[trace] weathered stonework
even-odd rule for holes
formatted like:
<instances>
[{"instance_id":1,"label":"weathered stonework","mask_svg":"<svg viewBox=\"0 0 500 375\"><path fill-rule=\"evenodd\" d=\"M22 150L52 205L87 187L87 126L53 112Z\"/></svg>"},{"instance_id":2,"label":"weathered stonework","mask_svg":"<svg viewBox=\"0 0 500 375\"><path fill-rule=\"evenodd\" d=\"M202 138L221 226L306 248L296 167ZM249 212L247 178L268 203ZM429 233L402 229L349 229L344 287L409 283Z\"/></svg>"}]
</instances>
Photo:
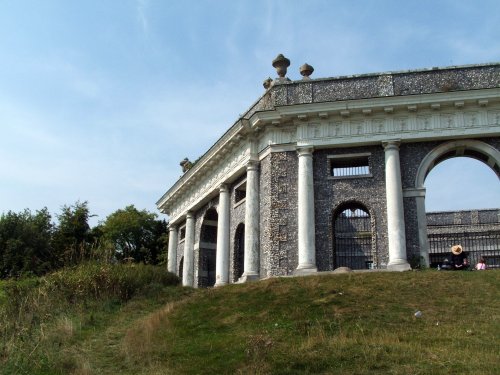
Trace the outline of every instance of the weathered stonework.
<instances>
[{"instance_id":1,"label":"weathered stonework","mask_svg":"<svg viewBox=\"0 0 500 375\"><path fill-rule=\"evenodd\" d=\"M269 269L269 276L280 276L290 274L297 266L297 217L296 213L297 209L297 157L296 152L279 152L271 154L270 196L269 232L270 246Z\"/></svg>"},{"instance_id":2,"label":"weathered stonework","mask_svg":"<svg viewBox=\"0 0 500 375\"><path fill-rule=\"evenodd\" d=\"M384 152L382 146L374 146L365 148L345 148L322 150L315 151L314 156L314 172L316 204L316 231L318 270L325 271L333 269L333 227L334 213L341 204L349 202L355 202L360 203L368 209L372 222L372 230L373 234L372 245L378 259L377 266L384 267L387 263L387 237L384 230L387 226L385 206L386 202L384 180ZM332 178L328 164L328 156L351 154L360 152L369 152L370 169L372 176L368 177L354 177L346 179L336 179Z\"/></svg>"},{"instance_id":3,"label":"weathered stonework","mask_svg":"<svg viewBox=\"0 0 500 375\"><path fill-rule=\"evenodd\" d=\"M210 255L215 247L213 227L216 220L212 220L212 235L203 243L202 228L207 213L219 208L219 188L228 185L230 197L229 220L229 239L223 239L230 258L219 264L229 264L229 282L241 281L241 232L245 225L246 203L252 202L251 228L255 231L255 219L258 215L258 265L250 276L262 278L295 274L301 267L309 272L334 270L335 264L335 219L347 209L361 208L369 217L369 229L363 229L363 238L368 240L373 258L370 263L374 268L408 269L407 261L413 266L428 262L429 254L427 235L447 233L443 226L499 229L496 224L483 224L494 214L485 210L444 214L425 214L425 177L436 164L450 157L465 156L476 158L486 164L500 176L500 63L459 67L441 68L318 79L305 79L293 82L284 77L274 80L258 100L158 201L158 207L170 216L170 226L177 229L177 273L184 253L185 241L181 233L188 211L195 214L195 232L193 253L195 286L208 284L212 259L202 255L205 247ZM332 176L333 160L359 159L360 155L367 160L368 173L343 176ZM252 187L245 185L248 170L254 174ZM240 199L250 189L253 200ZM307 254L316 254L311 266ZM439 231L434 220L441 220ZM313 223L310 228L303 223Z\"/></svg>"}]
</instances>

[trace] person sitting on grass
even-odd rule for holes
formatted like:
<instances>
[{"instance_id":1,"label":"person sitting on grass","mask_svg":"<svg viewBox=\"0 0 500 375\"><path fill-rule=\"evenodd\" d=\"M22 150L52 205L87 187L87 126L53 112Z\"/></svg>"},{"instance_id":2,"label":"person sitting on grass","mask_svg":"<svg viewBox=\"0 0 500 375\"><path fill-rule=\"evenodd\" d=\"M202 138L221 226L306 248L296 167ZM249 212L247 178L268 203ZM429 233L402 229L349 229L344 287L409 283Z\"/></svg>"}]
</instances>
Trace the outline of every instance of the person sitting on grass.
<instances>
[{"instance_id":1,"label":"person sitting on grass","mask_svg":"<svg viewBox=\"0 0 500 375\"><path fill-rule=\"evenodd\" d=\"M452 256L451 254L451 257L452 269L457 270L464 270L468 269L468 263L467 256L463 250L461 245L455 245L451 247Z\"/></svg>"},{"instance_id":2,"label":"person sitting on grass","mask_svg":"<svg viewBox=\"0 0 500 375\"><path fill-rule=\"evenodd\" d=\"M475 267L476 270L486 270L486 265L485 261L483 257L481 257Z\"/></svg>"}]
</instances>

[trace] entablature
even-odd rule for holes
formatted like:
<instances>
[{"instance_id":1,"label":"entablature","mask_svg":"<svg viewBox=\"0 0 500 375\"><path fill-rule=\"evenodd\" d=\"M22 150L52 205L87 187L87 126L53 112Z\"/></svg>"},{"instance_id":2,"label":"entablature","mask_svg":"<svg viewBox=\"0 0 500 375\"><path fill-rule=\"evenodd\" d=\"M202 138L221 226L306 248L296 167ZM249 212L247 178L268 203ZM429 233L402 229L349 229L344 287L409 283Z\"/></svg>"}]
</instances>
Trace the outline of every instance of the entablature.
<instances>
[{"instance_id":1,"label":"entablature","mask_svg":"<svg viewBox=\"0 0 500 375\"><path fill-rule=\"evenodd\" d=\"M257 154L262 158L270 152L282 150L292 150L305 145L317 148L356 146L379 144L387 139L398 138L401 142L494 136L500 136L500 88L416 95L381 97L333 102L301 104L277 107L271 110L255 112L247 119L242 118L231 128L202 157L157 203L161 211L168 214L172 224L181 222L187 210L196 210L216 195L221 184L233 181L244 172L246 164Z\"/></svg>"}]
</instances>

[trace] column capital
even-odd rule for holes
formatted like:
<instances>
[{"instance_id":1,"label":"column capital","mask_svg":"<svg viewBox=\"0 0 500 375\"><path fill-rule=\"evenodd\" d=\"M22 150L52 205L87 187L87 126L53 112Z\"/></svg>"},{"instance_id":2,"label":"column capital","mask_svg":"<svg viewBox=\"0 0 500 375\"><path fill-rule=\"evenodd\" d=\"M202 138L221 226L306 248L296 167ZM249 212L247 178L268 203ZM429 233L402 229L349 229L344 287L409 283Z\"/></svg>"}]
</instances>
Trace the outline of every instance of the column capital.
<instances>
[{"instance_id":1,"label":"column capital","mask_svg":"<svg viewBox=\"0 0 500 375\"><path fill-rule=\"evenodd\" d=\"M258 160L249 160L246 166L247 171L258 171L260 163Z\"/></svg>"},{"instance_id":2,"label":"column capital","mask_svg":"<svg viewBox=\"0 0 500 375\"><path fill-rule=\"evenodd\" d=\"M393 139L395 140L390 140L382 141L382 145L384 148L384 150L399 150L400 140L398 139Z\"/></svg>"},{"instance_id":3,"label":"column capital","mask_svg":"<svg viewBox=\"0 0 500 375\"><path fill-rule=\"evenodd\" d=\"M176 232L178 229L177 225L170 225L168 228L169 232Z\"/></svg>"},{"instance_id":4,"label":"column capital","mask_svg":"<svg viewBox=\"0 0 500 375\"><path fill-rule=\"evenodd\" d=\"M426 193L426 189L425 187L421 187L419 188L409 188L403 189L403 197L407 198L408 197L423 197L425 198Z\"/></svg>"},{"instance_id":5,"label":"column capital","mask_svg":"<svg viewBox=\"0 0 500 375\"><path fill-rule=\"evenodd\" d=\"M224 183L219 186L219 191L220 193L229 192L229 186L225 183Z\"/></svg>"},{"instance_id":6,"label":"column capital","mask_svg":"<svg viewBox=\"0 0 500 375\"><path fill-rule=\"evenodd\" d=\"M192 219L194 218L194 214L193 211L188 211L186 214L186 219Z\"/></svg>"},{"instance_id":7,"label":"column capital","mask_svg":"<svg viewBox=\"0 0 500 375\"><path fill-rule=\"evenodd\" d=\"M314 147L312 146L298 146L297 148L297 152L299 156L312 156L312 154L314 151Z\"/></svg>"}]
</instances>

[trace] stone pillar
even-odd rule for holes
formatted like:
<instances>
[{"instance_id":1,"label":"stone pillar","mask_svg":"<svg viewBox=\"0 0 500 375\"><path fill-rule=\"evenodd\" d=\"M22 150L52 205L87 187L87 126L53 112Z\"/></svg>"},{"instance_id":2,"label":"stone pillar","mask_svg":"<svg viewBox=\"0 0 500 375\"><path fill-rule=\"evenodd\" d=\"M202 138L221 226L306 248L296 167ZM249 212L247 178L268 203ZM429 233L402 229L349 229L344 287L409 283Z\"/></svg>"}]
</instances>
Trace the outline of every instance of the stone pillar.
<instances>
[{"instance_id":1,"label":"stone pillar","mask_svg":"<svg viewBox=\"0 0 500 375\"><path fill-rule=\"evenodd\" d=\"M315 239L315 222L313 172L313 147L303 147L298 149L298 266L295 272L297 274L304 274L317 272L316 262Z\"/></svg>"},{"instance_id":2,"label":"stone pillar","mask_svg":"<svg viewBox=\"0 0 500 375\"><path fill-rule=\"evenodd\" d=\"M177 274L177 257L178 235L178 231L176 226L169 226L169 238L167 259L167 270L172 273ZM178 275L181 276L183 275Z\"/></svg>"},{"instance_id":3,"label":"stone pillar","mask_svg":"<svg viewBox=\"0 0 500 375\"><path fill-rule=\"evenodd\" d=\"M259 279L260 264L259 259L260 214L259 211L259 162L254 160L249 160L247 167L246 197L245 208L245 234L244 257L244 272L239 281L244 282Z\"/></svg>"},{"instance_id":4,"label":"stone pillar","mask_svg":"<svg viewBox=\"0 0 500 375\"><path fill-rule=\"evenodd\" d=\"M417 211L418 231L419 241L420 255L421 261L423 262L422 266L429 267L430 263L429 258L428 239L427 228L427 220L425 206L425 196L426 192L425 188L419 189L415 197Z\"/></svg>"},{"instance_id":5,"label":"stone pillar","mask_svg":"<svg viewBox=\"0 0 500 375\"><path fill-rule=\"evenodd\" d=\"M194 219L194 215L192 212L188 212L186 216L185 238L184 249L184 261L183 265L182 286L194 286L194 238L195 232Z\"/></svg>"},{"instance_id":6,"label":"stone pillar","mask_svg":"<svg viewBox=\"0 0 500 375\"><path fill-rule=\"evenodd\" d=\"M400 165L399 152L399 141L388 141L383 143L385 151L385 166L386 188L387 210L388 241L389 247L389 262L387 268L391 270L402 271L412 269L407 261L403 199Z\"/></svg>"},{"instance_id":7,"label":"stone pillar","mask_svg":"<svg viewBox=\"0 0 500 375\"><path fill-rule=\"evenodd\" d=\"M217 236L216 261L216 281L215 286L219 286L227 284L229 281L229 249L230 227L230 195L228 187L225 185L221 185L219 192L219 204Z\"/></svg>"}]
</instances>

